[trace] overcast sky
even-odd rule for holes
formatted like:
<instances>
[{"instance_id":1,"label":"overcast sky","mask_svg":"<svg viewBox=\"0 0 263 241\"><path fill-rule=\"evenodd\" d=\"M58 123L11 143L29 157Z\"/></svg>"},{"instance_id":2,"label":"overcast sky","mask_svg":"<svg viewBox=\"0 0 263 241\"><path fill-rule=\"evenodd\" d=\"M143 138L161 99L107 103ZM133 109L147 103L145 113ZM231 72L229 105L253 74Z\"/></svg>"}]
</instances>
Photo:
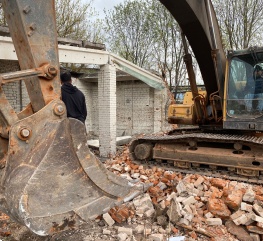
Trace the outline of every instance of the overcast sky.
<instances>
[{"instance_id":1,"label":"overcast sky","mask_svg":"<svg viewBox=\"0 0 263 241\"><path fill-rule=\"evenodd\" d=\"M102 10L106 9L106 11L113 8L116 5L120 3L122 3L125 1L123 0L93 0L93 4L91 5L97 10L95 11L99 12L101 18L105 17L104 16L104 11ZM83 0L84 3L87 0Z\"/></svg>"}]
</instances>

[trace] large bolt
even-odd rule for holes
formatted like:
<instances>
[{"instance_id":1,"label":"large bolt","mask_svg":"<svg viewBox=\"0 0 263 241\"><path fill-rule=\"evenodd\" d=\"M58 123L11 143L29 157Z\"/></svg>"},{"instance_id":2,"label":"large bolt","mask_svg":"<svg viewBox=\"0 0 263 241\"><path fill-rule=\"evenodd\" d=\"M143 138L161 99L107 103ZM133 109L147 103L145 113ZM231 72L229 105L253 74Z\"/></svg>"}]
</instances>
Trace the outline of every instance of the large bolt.
<instances>
[{"instance_id":1,"label":"large bolt","mask_svg":"<svg viewBox=\"0 0 263 241\"><path fill-rule=\"evenodd\" d=\"M59 104L57 104L54 108L54 113L59 116L63 115L65 113L65 109L63 105Z\"/></svg>"},{"instance_id":2,"label":"large bolt","mask_svg":"<svg viewBox=\"0 0 263 241\"><path fill-rule=\"evenodd\" d=\"M31 11L31 8L28 4L23 10L24 13L27 14Z\"/></svg>"},{"instance_id":3,"label":"large bolt","mask_svg":"<svg viewBox=\"0 0 263 241\"><path fill-rule=\"evenodd\" d=\"M31 130L25 127L23 127L19 129L18 136L21 140L28 140L30 138L31 134Z\"/></svg>"},{"instance_id":4,"label":"large bolt","mask_svg":"<svg viewBox=\"0 0 263 241\"><path fill-rule=\"evenodd\" d=\"M36 29L36 24L35 23L31 23L29 27L32 31Z\"/></svg>"},{"instance_id":5,"label":"large bolt","mask_svg":"<svg viewBox=\"0 0 263 241\"><path fill-rule=\"evenodd\" d=\"M51 66L48 68L48 71L50 74L55 76L57 73L57 71L55 67Z\"/></svg>"},{"instance_id":6,"label":"large bolt","mask_svg":"<svg viewBox=\"0 0 263 241\"><path fill-rule=\"evenodd\" d=\"M30 133L31 132L27 129L22 129L20 133L22 137L26 138L29 137Z\"/></svg>"},{"instance_id":7,"label":"large bolt","mask_svg":"<svg viewBox=\"0 0 263 241\"><path fill-rule=\"evenodd\" d=\"M243 146L241 143L234 143L234 149L238 151L242 150Z\"/></svg>"}]
</instances>

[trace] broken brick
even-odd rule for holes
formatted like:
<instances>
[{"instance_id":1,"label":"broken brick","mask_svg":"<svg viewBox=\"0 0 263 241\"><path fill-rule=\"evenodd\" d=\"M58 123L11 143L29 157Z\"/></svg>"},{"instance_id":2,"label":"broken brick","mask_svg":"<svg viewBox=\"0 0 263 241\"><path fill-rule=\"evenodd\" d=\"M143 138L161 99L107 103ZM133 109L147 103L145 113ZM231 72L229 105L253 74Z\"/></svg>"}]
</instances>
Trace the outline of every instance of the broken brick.
<instances>
[{"instance_id":1,"label":"broken brick","mask_svg":"<svg viewBox=\"0 0 263 241\"><path fill-rule=\"evenodd\" d=\"M230 209L234 210L238 210L240 208L243 196L243 192L242 191L238 189L239 190L231 190L224 192L225 200L224 198L225 203Z\"/></svg>"},{"instance_id":2,"label":"broken brick","mask_svg":"<svg viewBox=\"0 0 263 241\"><path fill-rule=\"evenodd\" d=\"M208 211L210 211L214 216L219 217L224 219L228 218L231 214L230 210L228 208L222 199L214 199L210 198L208 201L207 206Z\"/></svg>"},{"instance_id":3,"label":"broken brick","mask_svg":"<svg viewBox=\"0 0 263 241\"><path fill-rule=\"evenodd\" d=\"M212 178L210 182L212 186L222 189L227 185L228 181L222 179L216 178Z\"/></svg>"}]
</instances>

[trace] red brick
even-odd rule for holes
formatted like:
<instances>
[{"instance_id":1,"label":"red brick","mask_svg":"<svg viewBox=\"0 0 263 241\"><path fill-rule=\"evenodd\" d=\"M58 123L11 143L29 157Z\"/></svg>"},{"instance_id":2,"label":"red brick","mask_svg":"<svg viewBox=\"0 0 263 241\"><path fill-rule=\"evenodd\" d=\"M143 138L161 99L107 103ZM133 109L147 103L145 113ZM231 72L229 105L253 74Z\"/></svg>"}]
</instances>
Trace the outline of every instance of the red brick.
<instances>
[{"instance_id":1,"label":"red brick","mask_svg":"<svg viewBox=\"0 0 263 241\"><path fill-rule=\"evenodd\" d=\"M218 188L223 189L226 185L228 182L228 181L218 178L213 178L210 182L212 186L214 186Z\"/></svg>"},{"instance_id":2,"label":"red brick","mask_svg":"<svg viewBox=\"0 0 263 241\"><path fill-rule=\"evenodd\" d=\"M211 198L208 200L207 207L208 211L210 212L217 217L224 219L228 218L231 214L231 213L227 206L222 199Z\"/></svg>"}]
</instances>

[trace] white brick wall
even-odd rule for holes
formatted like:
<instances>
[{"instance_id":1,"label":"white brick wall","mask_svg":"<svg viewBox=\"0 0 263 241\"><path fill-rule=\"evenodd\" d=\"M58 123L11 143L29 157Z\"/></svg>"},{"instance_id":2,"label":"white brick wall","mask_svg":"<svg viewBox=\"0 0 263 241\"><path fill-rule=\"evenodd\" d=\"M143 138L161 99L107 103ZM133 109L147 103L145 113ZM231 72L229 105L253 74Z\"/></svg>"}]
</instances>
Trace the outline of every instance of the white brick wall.
<instances>
[{"instance_id":1,"label":"white brick wall","mask_svg":"<svg viewBox=\"0 0 263 241\"><path fill-rule=\"evenodd\" d=\"M143 133L148 134L154 133L167 130L170 127L165 120L165 106L168 99L166 89L161 91L156 90L150 87L141 81L117 81L116 90L117 96L117 107L116 111L117 125L117 136L126 135L131 135ZM87 130L95 139L99 134L99 122L98 91L98 83L91 83L83 81L78 81L74 83L80 90L86 93L86 101L88 112L88 117L86 123ZM107 100L104 95L103 100L103 104Z\"/></svg>"},{"instance_id":2,"label":"white brick wall","mask_svg":"<svg viewBox=\"0 0 263 241\"><path fill-rule=\"evenodd\" d=\"M153 98L154 90L147 85L140 81L133 81L129 82L117 82L117 124L118 128L117 133L118 136L122 135L131 135L141 133L153 133L153 108L154 100Z\"/></svg>"}]
</instances>

